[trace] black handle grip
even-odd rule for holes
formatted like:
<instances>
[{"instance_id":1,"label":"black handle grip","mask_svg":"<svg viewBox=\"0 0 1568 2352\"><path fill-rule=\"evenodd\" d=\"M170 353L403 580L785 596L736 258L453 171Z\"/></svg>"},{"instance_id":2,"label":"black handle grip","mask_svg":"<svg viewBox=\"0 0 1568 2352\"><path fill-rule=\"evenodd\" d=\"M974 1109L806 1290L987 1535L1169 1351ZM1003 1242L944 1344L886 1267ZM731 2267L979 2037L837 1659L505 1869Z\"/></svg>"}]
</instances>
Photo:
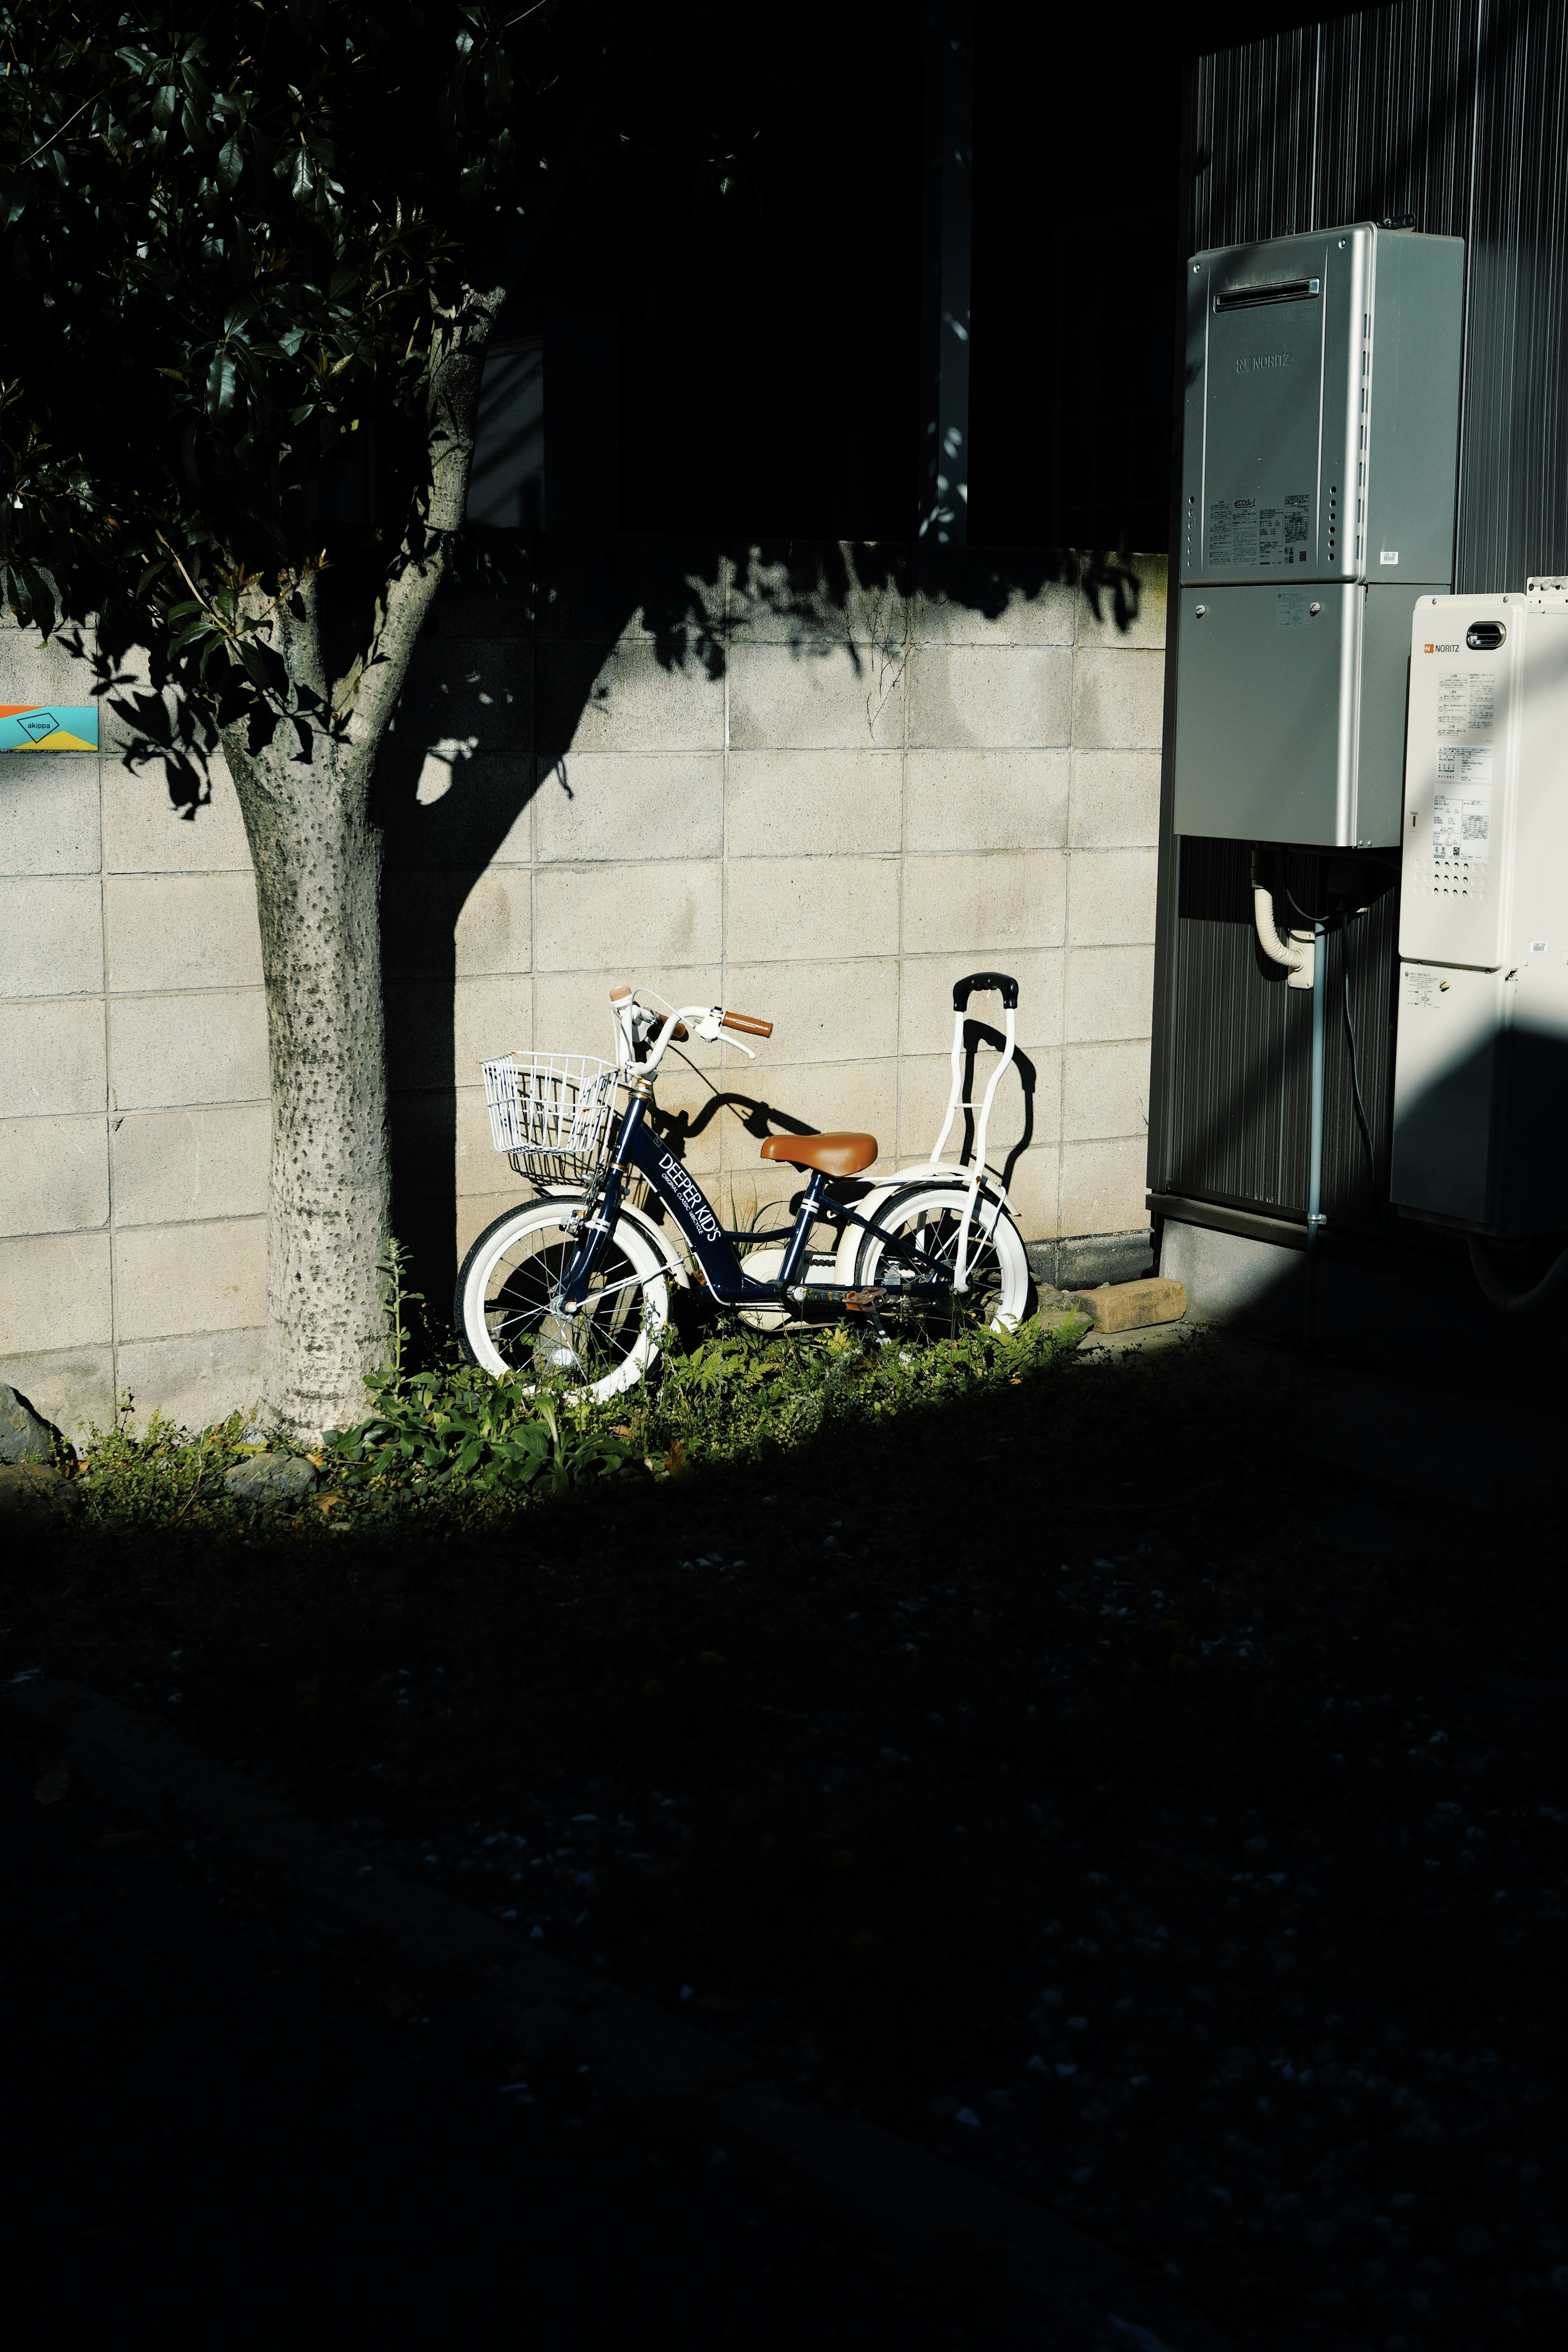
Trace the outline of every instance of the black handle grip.
<instances>
[{"instance_id":1,"label":"black handle grip","mask_svg":"<svg viewBox=\"0 0 1568 2352\"><path fill-rule=\"evenodd\" d=\"M962 1013L967 1010L970 995L973 991L995 992L1001 994L1005 1010L1016 1009L1018 1003L1019 990L1016 980L999 972L984 971L971 974L954 984L952 997L954 1011Z\"/></svg>"}]
</instances>

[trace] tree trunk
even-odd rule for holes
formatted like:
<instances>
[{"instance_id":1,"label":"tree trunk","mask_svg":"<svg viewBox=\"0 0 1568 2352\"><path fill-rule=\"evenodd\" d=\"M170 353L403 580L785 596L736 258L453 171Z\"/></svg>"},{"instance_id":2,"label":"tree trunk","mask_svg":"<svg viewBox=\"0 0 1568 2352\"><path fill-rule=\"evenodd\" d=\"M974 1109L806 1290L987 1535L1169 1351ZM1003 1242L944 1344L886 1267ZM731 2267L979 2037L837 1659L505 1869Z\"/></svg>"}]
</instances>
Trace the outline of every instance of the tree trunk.
<instances>
[{"instance_id":1,"label":"tree trunk","mask_svg":"<svg viewBox=\"0 0 1568 2352\"><path fill-rule=\"evenodd\" d=\"M315 572L299 579L285 601L266 607L264 640L273 680L254 716L224 727L223 741L246 824L256 876L268 1032L272 1127L268 1205L268 1307L262 1417L282 1435L312 1443L326 1426L351 1427L366 1412L365 1376L386 1360L388 1329L378 1268L392 1230L380 925L382 841L367 813L373 768L464 511L484 350L505 289L467 290L439 320L431 354L427 411L431 475L379 603L368 646L347 677L331 688L323 670Z\"/></svg>"},{"instance_id":2,"label":"tree trunk","mask_svg":"<svg viewBox=\"0 0 1568 2352\"><path fill-rule=\"evenodd\" d=\"M380 930L381 836L365 814L370 761L319 727L309 729L307 751L287 719L263 749L252 750L245 726L226 730L226 746L249 839L256 877L268 1033L272 1127L268 1204L268 1314L264 1383L265 1420L283 1435L311 1443L325 1426L349 1426L364 1416L364 1375L384 1356L386 1326L377 1267L390 1232L390 1190ZM306 583L306 612L274 634L291 673L309 668L315 644L313 583Z\"/></svg>"}]
</instances>

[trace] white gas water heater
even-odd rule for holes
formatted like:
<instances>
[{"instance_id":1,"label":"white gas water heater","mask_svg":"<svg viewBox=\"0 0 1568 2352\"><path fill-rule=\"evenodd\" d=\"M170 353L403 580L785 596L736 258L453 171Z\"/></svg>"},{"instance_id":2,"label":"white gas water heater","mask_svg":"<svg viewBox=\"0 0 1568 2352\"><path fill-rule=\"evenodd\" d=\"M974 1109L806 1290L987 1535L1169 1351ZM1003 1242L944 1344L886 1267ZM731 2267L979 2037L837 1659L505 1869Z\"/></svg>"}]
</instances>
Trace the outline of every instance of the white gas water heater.
<instances>
[{"instance_id":1,"label":"white gas water heater","mask_svg":"<svg viewBox=\"0 0 1568 2352\"><path fill-rule=\"evenodd\" d=\"M1528 1265L1521 1245L1568 1235L1568 580L1537 578L1521 593L1422 597L1413 613L1405 769L1392 1198L1403 1213L1467 1232L1477 1276L1497 1306L1533 1307L1568 1276L1568 1248L1542 1268Z\"/></svg>"}]
</instances>

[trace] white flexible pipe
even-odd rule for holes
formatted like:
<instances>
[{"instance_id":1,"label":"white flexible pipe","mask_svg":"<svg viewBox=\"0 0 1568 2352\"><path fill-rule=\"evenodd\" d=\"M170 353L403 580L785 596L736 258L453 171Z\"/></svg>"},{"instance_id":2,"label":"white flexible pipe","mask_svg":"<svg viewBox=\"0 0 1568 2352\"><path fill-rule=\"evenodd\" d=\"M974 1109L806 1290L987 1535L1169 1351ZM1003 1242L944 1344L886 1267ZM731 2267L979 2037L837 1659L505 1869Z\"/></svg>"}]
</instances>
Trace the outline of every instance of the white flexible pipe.
<instances>
[{"instance_id":1,"label":"white flexible pipe","mask_svg":"<svg viewBox=\"0 0 1568 2352\"><path fill-rule=\"evenodd\" d=\"M1282 940L1276 921L1272 893L1256 880L1253 886L1256 931L1260 946L1270 960L1287 971L1289 987L1310 992L1313 984L1314 942L1312 931L1291 930L1287 940Z\"/></svg>"}]
</instances>

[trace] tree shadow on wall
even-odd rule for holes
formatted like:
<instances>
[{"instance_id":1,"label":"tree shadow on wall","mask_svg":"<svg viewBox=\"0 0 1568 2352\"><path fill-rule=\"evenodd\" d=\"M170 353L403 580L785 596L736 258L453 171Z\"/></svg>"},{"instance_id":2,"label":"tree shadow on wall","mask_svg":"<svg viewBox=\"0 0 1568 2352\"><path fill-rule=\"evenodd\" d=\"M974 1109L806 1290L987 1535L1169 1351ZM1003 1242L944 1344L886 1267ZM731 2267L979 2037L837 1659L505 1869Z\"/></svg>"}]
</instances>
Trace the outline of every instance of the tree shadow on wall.
<instances>
[{"instance_id":1,"label":"tree shadow on wall","mask_svg":"<svg viewBox=\"0 0 1568 2352\"><path fill-rule=\"evenodd\" d=\"M644 867L649 895L668 888L668 844L679 837L678 772L668 804L627 822L583 808L581 878L577 914L563 930L559 899L547 925L535 920L531 809L547 785L574 807L575 760L602 747L637 754L638 720L612 711L618 673L670 693L721 681L735 646L758 642L786 648L793 662L847 665L866 709L864 748L877 744L879 716L900 687L917 643L964 642L975 626L1057 592L1082 593L1099 622L1127 634L1140 614L1141 580L1126 560L1057 551L926 551L833 542L682 541L669 537L590 539L487 530L468 535L458 579L443 589L376 772L372 803L388 851L383 920L395 1224L440 1328L462 1242L520 1192L505 1160L491 1154L479 1092L479 1059L518 1044L534 974L552 1000L580 973L662 984L664 970L632 971L636 951L595 898L593 860ZM700 1108L671 1112L661 1123L679 1155L726 1110L752 1135L816 1133L808 1105L710 1082ZM1035 1132L1035 1063L1022 1050L1016 1057L1022 1108L999 1097L988 1159L1006 1183ZM608 1051L607 1005L595 1001L602 1034L555 1034L546 1013L539 1050ZM972 1095L977 1043L1001 1049L1000 1033L967 1023L963 1096ZM946 1157L973 1153L973 1118L966 1113L948 1139ZM667 967L717 961L696 951L671 956ZM571 847L547 861L552 870L573 864ZM951 1032L930 1041L946 1053Z\"/></svg>"},{"instance_id":2,"label":"tree shadow on wall","mask_svg":"<svg viewBox=\"0 0 1568 2352\"><path fill-rule=\"evenodd\" d=\"M847 665L865 707L866 749L876 744L879 717L900 687L917 643L963 643L984 622L1059 592L1082 593L1098 620L1125 635L1139 616L1142 583L1126 560L1056 551L927 551L835 542L682 541L669 537L581 539L486 530L467 535L457 577L443 587L375 771L371 803L385 845L383 938L395 1223L438 1331L453 1288L460 1238L488 1193L482 1223L518 1192L507 1162L491 1153L478 1089L479 1058L522 1042L532 981L622 971L628 944L595 901L590 846L579 910L570 931L542 940L535 919L532 810L546 782L571 802L574 760L601 740L636 753L611 713L616 665L638 666L658 693L722 681L734 646L765 641L801 664ZM103 639L90 652L112 751L188 823L210 822L218 739L163 670L129 643ZM720 1087L700 1110L671 1112L665 1131L679 1153L727 1109L753 1135L816 1133L808 1105ZM330 573L323 617L331 674L340 675L364 625L376 557L375 536L366 532L363 565L345 559ZM1023 1111L999 1103L989 1160L1006 1182L1034 1134L1034 1064L1023 1050L1016 1057ZM646 859L648 893L667 887L658 858L674 807L616 839L612 857L625 868ZM972 1094L976 1044L1000 1048L1000 1033L967 1023L964 1096ZM595 1036L543 1034L541 1047L592 1051ZM973 1153L973 1118L948 1137L947 1157ZM662 971L632 974L658 986Z\"/></svg>"}]
</instances>

